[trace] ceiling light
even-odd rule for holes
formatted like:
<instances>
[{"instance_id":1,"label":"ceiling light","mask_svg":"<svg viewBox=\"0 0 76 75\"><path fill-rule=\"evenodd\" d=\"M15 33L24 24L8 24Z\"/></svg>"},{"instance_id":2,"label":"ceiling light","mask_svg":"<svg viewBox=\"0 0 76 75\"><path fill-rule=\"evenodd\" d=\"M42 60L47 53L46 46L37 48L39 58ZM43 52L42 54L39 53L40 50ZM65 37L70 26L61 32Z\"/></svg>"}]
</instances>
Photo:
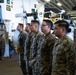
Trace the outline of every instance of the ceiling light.
<instances>
[{"instance_id":1,"label":"ceiling light","mask_svg":"<svg viewBox=\"0 0 76 75\"><path fill-rule=\"evenodd\" d=\"M61 3L57 3L58 6L62 6L62 4Z\"/></svg>"},{"instance_id":2,"label":"ceiling light","mask_svg":"<svg viewBox=\"0 0 76 75\"><path fill-rule=\"evenodd\" d=\"M49 12L53 13L55 12L51 11Z\"/></svg>"},{"instance_id":3,"label":"ceiling light","mask_svg":"<svg viewBox=\"0 0 76 75\"><path fill-rule=\"evenodd\" d=\"M66 10L62 10L60 11L64 13L65 11Z\"/></svg>"},{"instance_id":4,"label":"ceiling light","mask_svg":"<svg viewBox=\"0 0 76 75\"><path fill-rule=\"evenodd\" d=\"M46 2L50 2L50 0L45 0Z\"/></svg>"}]
</instances>

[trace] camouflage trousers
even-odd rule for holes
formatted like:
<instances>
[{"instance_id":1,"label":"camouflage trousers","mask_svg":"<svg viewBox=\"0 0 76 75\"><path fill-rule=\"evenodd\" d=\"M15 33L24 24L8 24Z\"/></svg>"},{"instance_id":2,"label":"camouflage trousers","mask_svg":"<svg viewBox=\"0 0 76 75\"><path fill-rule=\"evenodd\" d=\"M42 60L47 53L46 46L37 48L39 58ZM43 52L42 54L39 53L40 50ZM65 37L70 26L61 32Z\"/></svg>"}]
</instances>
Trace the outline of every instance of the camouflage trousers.
<instances>
[{"instance_id":1,"label":"camouflage trousers","mask_svg":"<svg viewBox=\"0 0 76 75\"><path fill-rule=\"evenodd\" d=\"M25 75L26 75L26 63L24 59L24 55L19 53L19 61L20 67L22 71L22 74Z\"/></svg>"},{"instance_id":2,"label":"camouflage trousers","mask_svg":"<svg viewBox=\"0 0 76 75\"><path fill-rule=\"evenodd\" d=\"M35 66L33 66L32 69L32 75L41 75L40 72L37 71Z\"/></svg>"},{"instance_id":3,"label":"camouflage trousers","mask_svg":"<svg viewBox=\"0 0 76 75\"><path fill-rule=\"evenodd\" d=\"M32 75L32 68L33 67L29 66L29 60L24 61L26 62L26 72L27 74L25 75Z\"/></svg>"},{"instance_id":4,"label":"camouflage trousers","mask_svg":"<svg viewBox=\"0 0 76 75\"><path fill-rule=\"evenodd\" d=\"M24 58L24 59L26 63L25 65L27 66L25 66L26 70L26 75L32 75L32 67L30 66L29 59L26 55Z\"/></svg>"},{"instance_id":5,"label":"camouflage trousers","mask_svg":"<svg viewBox=\"0 0 76 75\"><path fill-rule=\"evenodd\" d=\"M43 68L41 71L41 75L51 75L51 70L48 70L48 68Z\"/></svg>"}]
</instances>

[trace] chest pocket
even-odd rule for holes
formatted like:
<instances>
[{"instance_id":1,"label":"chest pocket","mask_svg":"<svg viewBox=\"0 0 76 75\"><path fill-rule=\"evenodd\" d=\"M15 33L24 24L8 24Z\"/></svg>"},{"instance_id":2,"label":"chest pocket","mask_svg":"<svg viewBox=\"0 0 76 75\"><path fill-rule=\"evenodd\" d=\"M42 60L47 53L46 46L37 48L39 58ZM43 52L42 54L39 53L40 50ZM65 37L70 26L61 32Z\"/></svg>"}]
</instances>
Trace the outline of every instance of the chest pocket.
<instances>
[{"instance_id":1,"label":"chest pocket","mask_svg":"<svg viewBox=\"0 0 76 75\"><path fill-rule=\"evenodd\" d=\"M56 54L61 54L62 53L62 49L60 45L58 45L56 50Z\"/></svg>"},{"instance_id":2,"label":"chest pocket","mask_svg":"<svg viewBox=\"0 0 76 75\"><path fill-rule=\"evenodd\" d=\"M46 47L47 43L48 42L44 39L42 43L42 48L44 49Z\"/></svg>"},{"instance_id":3,"label":"chest pocket","mask_svg":"<svg viewBox=\"0 0 76 75\"><path fill-rule=\"evenodd\" d=\"M59 46L58 44L55 48L54 54L58 55L62 55L64 51L64 47L61 43Z\"/></svg>"}]
</instances>

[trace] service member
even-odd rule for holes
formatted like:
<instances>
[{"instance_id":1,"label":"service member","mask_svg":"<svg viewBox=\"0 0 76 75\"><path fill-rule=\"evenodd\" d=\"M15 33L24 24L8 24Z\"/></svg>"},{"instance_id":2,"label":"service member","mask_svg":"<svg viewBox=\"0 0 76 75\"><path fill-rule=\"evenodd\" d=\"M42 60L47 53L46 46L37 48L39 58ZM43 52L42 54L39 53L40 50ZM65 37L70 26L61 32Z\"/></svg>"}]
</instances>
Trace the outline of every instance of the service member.
<instances>
[{"instance_id":1,"label":"service member","mask_svg":"<svg viewBox=\"0 0 76 75\"><path fill-rule=\"evenodd\" d=\"M37 47L38 43L37 43L41 35L42 35L40 31L39 33L39 21L35 20L33 20L32 23L31 28L33 33L34 33L31 39L31 43L30 52L30 66L32 66L32 74L35 75L36 74L35 71L35 65L34 67L36 60L37 51Z\"/></svg>"},{"instance_id":2,"label":"service member","mask_svg":"<svg viewBox=\"0 0 76 75\"><path fill-rule=\"evenodd\" d=\"M26 70L25 65L26 67L24 59L24 44L27 37L27 36L23 31L23 24L19 23L17 27L17 29L20 33L18 37L19 42L18 53L19 51L19 55L20 59L19 57L20 63L20 65L23 75L26 75Z\"/></svg>"},{"instance_id":3,"label":"service member","mask_svg":"<svg viewBox=\"0 0 76 75\"><path fill-rule=\"evenodd\" d=\"M51 35L51 31L53 24L50 20L43 20L42 24L41 29L44 34L43 35L43 39L44 39L42 44L41 53L41 75L51 75L52 61L52 52L54 44L56 40L55 36L52 34Z\"/></svg>"},{"instance_id":4,"label":"service member","mask_svg":"<svg viewBox=\"0 0 76 75\"><path fill-rule=\"evenodd\" d=\"M30 23L27 23L26 25L26 29L25 29L28 35L28 36L25 42L25 48L24 55L24 59L26 63L26 71L28 75L32 75L32 71L30 66L29 65L30 52L31 41L32 35L33 37L33 32L31 30L32 20L30 25Z\"/></svg>"},{"instance_id":5,"label":"service member","mask_svg":"<svg viewBox=\"0 0 76 75\"><path fill-rule=\"evenodd\" d=\"M53 55L52 68L52 74L50 75L76 75L74 74L75 66L75 53L73 45L73 41L65 34L67 33L69 28L69 24L64 20L59 20L55 22L55 26L54 33L58 38L58 41L55 43L53 51Z\"/></svg>"}]
</instances>

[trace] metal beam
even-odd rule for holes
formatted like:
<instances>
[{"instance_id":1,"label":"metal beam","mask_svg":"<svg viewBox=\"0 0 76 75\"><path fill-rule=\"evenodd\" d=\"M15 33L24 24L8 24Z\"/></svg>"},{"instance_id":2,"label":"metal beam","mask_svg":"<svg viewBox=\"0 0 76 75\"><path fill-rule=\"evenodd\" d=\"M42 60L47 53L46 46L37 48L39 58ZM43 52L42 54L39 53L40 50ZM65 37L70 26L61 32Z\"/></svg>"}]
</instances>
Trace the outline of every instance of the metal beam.
<instances>
[{"instance_id":1,"label":"metal beam","mask_svg":"<svg viewBox=\"0 0 76 75\"><path fill-rule=\"evenodd\" d=\"M70 2L73 7L74 5L73 3L72 0L69 0L69 2Z\"/></svg>"},{"instance_id":2,"label":"metal beam","mask_svg":"<svg viewBox=\"0 0 76 75\"><path fill-rule=\"evenodd\" d=\"M63 0L57 0L64 5L61 5L66 9L64 10L70 11L70 9L66 6L64 4Z\"/></svg>"},{"instance_id":3,"label":"metal beam","mask_svg":"<svg viewBox=\"0 0 76 75\"><path fill-rule=\"evenodd\" d=\"M51 1L48 3L47 4L51 5L56 8L60 10L63 8L61 7L60 7L55 3L52 1Z\"/></svg>"},{"instance_id":4,"label":"metal beam","mask_svg":"<svg viewBox=\"0 0 76 75\"><path fill-rule=\"evenodd\" d=\"M71 5L69 5L66 1L68 0L64 1L66 0L62 0L68 7L69 8L71 9Z\"/></svg>"},{"instance_id":5,"label":"metal beam","mask_svg":"<svg viewBox=\"0 0 76 75\"><path fill-rule=\"evenodd\" d=\"M71 0L74 5L75 7L76 5L76 1L75 0Z\"/></svg>"}]
</instances>

